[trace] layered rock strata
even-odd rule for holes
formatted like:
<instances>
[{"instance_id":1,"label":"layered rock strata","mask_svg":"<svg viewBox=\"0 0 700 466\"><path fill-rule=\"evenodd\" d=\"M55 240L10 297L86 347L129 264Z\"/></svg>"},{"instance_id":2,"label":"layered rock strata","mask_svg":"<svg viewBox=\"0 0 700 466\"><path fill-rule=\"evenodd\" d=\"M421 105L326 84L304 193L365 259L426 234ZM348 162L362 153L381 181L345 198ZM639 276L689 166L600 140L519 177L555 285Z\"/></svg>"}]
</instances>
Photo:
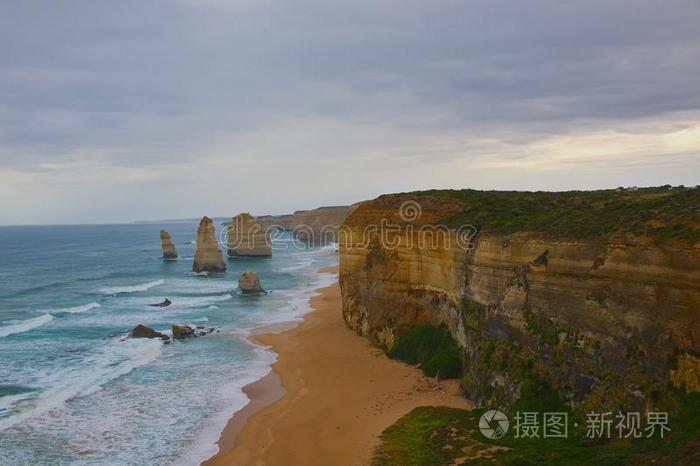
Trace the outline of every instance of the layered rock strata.
<instances>
[{"instance_id":1,"label":"layered rock strata","mask_svg":"<svg viewBox=\"0 0 700 466\"><path fill-rule=\"evenodd\" d=\"M163 259L176 259L178 256L176 248L171 239L169 232L165 230L160 230L160 235L163 255Z\"/></svg>"},{"instance_id":2,"label":"layered rock strata","mask_svg":"<svg viewBox=\"0 0 700 466\"><path fill-rule=\"evenodd\" d=\"M267 229L273 226L285 230L292 231L296 239L312 244L324 244L338 242L338 229L354 206L328 206L309 210L301 210L297 211L292 214L275 216L261 216L256 219L258 223L262 228Z\"/></svg>"},{"instance_id":3,"label":"layered rock strata","mask_svg":"<svg viewBox=\"0 0 700 466\"><path fill-rule=\"evenodd\" d=\"M571 404L587 410L616 402L648 406L668 382L698 390L698 360L694 355L700 354L700 246L692 219L684 218L686 231L676 239L654 241L645 234L632 234L629 228L612 226L609 234L590 233L559 236L531 227L504 233L497 228L461 228L442 220L458 218L471 208L468 202L419 194L385 196L362 204L345 220L340 241L340 283L343 301L343 316L348 325L380 346L389 349L400 334L417 325L446 323L464 353L465 374L463 386L467 395L476 401L502 406L518 398L524 383L532 379L547 381ZM665 232L663 218L673 225L673 199L665 204L656 202L657 210L640 218L652 218L649 229L640 227L640 231ZM419 218L407 219L401 208L409 201L421 206ZM391 233L381 233L376 227L384 221ZM697 198L683 194L683 203L697 203ZM648 199L639 197L639 206L648 206ZM548 196L539 196L537 202L547 202ZM624 216L631 208L610 216ZM616 219L621 226L632 220Z\"/></svg>"},{"instance_id":4,"label":"layered rock strata","mask_svg":"<svg viewBox=\"0 0 700 466\"><path fill-rule=\"evenodd\" d=\"M226 271L226 266L222 252L219 248L214 223L210 218L205 216L200 222L197 235L197 247L193 264L193 271L197 273L203 272L216 273L222 273Z\"/></svg>"},{"instance_id":5,"label":"layered rock strata","mask_svg":"<svg viewBox=\"0 0 700 466\"><path fill-rule=\"evenodd\" d=\"M232 219L231 223L228 227L228 256L233 257L241 256L246 257L264 257L272 255L271 241L269 233L258 224L253 216L248 213L242 213Z\"/></svg>"},{"instance_id":6,"label":"layered rock strata","mask_svg":"<svg viewBox=\"0 0 700 466\"><path fill-rule=\"evenodd\" d=\"M243 294L248 294L265 293L258 276L255 272L244 272L239 279L239 288Z\"/></svg>"}]
</instances>

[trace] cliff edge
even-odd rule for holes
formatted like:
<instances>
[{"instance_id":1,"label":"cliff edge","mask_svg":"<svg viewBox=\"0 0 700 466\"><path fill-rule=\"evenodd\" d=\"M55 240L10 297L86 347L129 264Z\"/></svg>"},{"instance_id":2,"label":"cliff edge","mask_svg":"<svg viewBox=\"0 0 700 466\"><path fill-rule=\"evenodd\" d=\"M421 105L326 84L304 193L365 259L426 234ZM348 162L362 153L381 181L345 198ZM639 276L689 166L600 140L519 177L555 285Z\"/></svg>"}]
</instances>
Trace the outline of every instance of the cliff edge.
<instances>
[{"instance_id":1,"label":"cliff edge","mask_svg":"<svg viewBox=\"0 0 700 466\"><path fill-rule=\"evenodd\" d=\"M543 193L460 191L433 191L388 195L360 204L347 218L340 232L340 279L344 318L348 325L384 349L390 349L400 336L415 326L446 324L463 353L464 374L462 384L465 394L477 402L503 407L518 400L526 384L543 382L555 389L568 404L582 410L602 406L649 407L669 383L690 390L699 388L700 356L700 189L660 187L632 191L623 189L587 192Z\"/></svg>"},{"instance_id":2,"label":"cliff edge","mask_svg":"<svg viewBox=\"0 0 700 466\"><path fill-rule=\"evenodd\" d=\"M355 206L327 206L309 210L299 210L292 214L273 216L269 215L256 217L256 220L263 230L267 230L272 227L292 231L295 238L306 243L315 244L338 243L338 228Z\"/></svg>"}]
</instances>

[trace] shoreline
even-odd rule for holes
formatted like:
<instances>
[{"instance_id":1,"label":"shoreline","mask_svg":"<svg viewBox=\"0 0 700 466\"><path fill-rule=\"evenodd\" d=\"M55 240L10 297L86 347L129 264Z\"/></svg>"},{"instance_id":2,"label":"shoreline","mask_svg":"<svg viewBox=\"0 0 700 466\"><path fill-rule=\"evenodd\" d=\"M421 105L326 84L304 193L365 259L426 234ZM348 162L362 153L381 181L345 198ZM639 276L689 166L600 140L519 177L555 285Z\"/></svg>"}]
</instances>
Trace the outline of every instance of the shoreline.
<instances>
[{"instance_id":1,"label":"shoreline","mask_svg":"<svg viewBox=\"0 0 700 466\"><path fill-rule=\"evenodd\" d=\"M235 444L235 439L245 426L249 418L267 406L282 398L287 393L282 385L279 374L271 369L267 374L260 379L243 387L242 390L250 401L241 409L235 412L228 421L222 432L217 444L219 451L216 456L222 452L226 452L232 450ZM213 457L200 464L206 465Z\"/></svg>"},{"instance_id":2,"label":"shoreline","mask_svg":"<svg viewBox=\"0 0 700 466\"><path fill-rule=\"evenodd\" d=\"M260 328L248 337L256 343L270 347L279 357L265 376L242 389L250 401L246 406L232 415L217 442L220 452L200 464L204 466L217 466L239 464L292 464L315 465L338 464L368 464L380 432L417 406L436 405L471 408L471 403L459 395L458 380L436 381L423 375L418 369L386 357L383 352L348 328L342 318L339 283L319 288L309 301L311 308L300 323L289 322ZM338 274L337 265L319 270Z\"/></svg>"},{"instance_id":3,"label":"shoreline","mask_svg":"<svg viewBox=\"0 0 700 466\"><path fill-rule=\"evenodd\" d=\"M275 370L274 362L267 373L259 379L242 387L242 391L248 398L248 403L242 408L232 414L223 429L216 443L219 450L215 455L201 462L199 466L210 466L215 459L224 453L230 452L234 447L236 438L244 428L249 418L287 394L286 390L279 375ZM310 304L310 310L302 317L302 321L286 321L266 325L253 329L247 338L256 345L269 346L256 338L261 335L273 335L285 333L295 329L301 325L308 314L315 310ZM338 274L338 265L320 268L317 273L327 273ZM309 302L327 287L316 288Z\"/></svg>"}]
</instances>

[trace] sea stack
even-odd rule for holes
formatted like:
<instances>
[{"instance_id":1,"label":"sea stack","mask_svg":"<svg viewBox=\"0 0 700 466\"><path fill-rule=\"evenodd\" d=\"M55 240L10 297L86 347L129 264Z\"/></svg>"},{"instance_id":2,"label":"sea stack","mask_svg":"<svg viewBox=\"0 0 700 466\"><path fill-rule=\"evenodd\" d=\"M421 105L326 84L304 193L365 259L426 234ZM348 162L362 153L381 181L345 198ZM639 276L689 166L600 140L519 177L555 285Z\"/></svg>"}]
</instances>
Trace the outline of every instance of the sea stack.
<instances>
[{"instance_id":1,"label":"sea stack","mask_svg":"<svg viewBox=\"0 0 700 466\"><path fill-rule=\"evenodd\" d=\"M201 221L198 229L197 240L197 247L193 264L193 271L198 273L200 272L221 273L226 271L226 265L221 251L218 246L215 227L213 221L209 217L205 216Z\"/></svg>"},{"instance_id":2,"label":"sea stack","mask_svg":"<svg viewBox=\"0 0 700 466\"><path fill-rule=\"evenodd\" d=\"M178 257L176 248L171 239L170 233L166 230L160 230L160 235L162 247L163 255L163 259L175 259Z\"/></svg>"},{"instance_id":3,"label":"sea stack","mask_svg":"<svg viewBox=\"0 0 700 466\"><path fill-rule=\"evenodd\" d=\"M258 224L253 216L248 213L243 213L233 218L228 230L228 251L227 253L229 257L268 257L272 255L271 244L269 234Z\"/></svg>"},{"instance_id":4,"label":"sea stack","mask_svg":"<svg viewBox=\"0 0 700 466\"><path fill-rule=\"evenodd\" d=\"M258 275L254 272L244 272L239 279L239 287L242 293L246 294L265 293L265 291L262 287Z\"/></svg>"}]
</instances>

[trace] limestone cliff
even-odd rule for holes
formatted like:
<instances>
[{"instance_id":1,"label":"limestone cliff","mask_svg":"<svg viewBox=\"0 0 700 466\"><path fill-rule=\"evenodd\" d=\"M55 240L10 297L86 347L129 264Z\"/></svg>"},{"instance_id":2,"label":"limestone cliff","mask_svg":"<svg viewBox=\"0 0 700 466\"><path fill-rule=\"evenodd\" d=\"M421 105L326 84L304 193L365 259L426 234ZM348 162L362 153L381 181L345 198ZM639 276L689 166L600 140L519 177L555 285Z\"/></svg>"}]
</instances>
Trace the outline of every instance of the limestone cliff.
<instances>
[{"instance_id":1,"label":"limestone cliff","mask_svg":"<svg viewBox=\"0 0 700 466\"><path fill-rule=\"evenodd\" d=\"M160 235L162 247L163 255L162 257L165 259L175 259L178 257L176 248L171 239L169 232L165 230L160 230Z\"/></svg>"},{"instance_id":2,"label":"limestone cliff","mask_svg":"<svg viewBox=\"0 0 700 466\"><path fill-rule=\"evenodd\" d=\"M261 228L253 217L248 213L243 213L234 217L228 227L228 256L234 257L237 256L272 256L272 251L269 233Z\"/></svg>"},{"instance_id":3,"label":"limestone cliff","mask_svg":"<svg viewBox=\"0 0 700 466\"><path fill-rule=\"evenodd\" d=\"M197 247L193 264L193 271L198 273L200 272L221 273L226 271L226 265L221 251L218 246L218 242L215 227L213 221L205 215L200 222L197 235Z\"/></svg>"},{"instance_id":4,"label":"limestone cliff","mask_svg":"<svg viewBox=\"0 0 700 466\"><path fill-rule=\"evenodd\" d=\"M353 206L330 206L307 210L300 210L288 215L269 216L260 216L256 218L257 222L263 229L267 229L273 226L286 230L292 231L295 237L301 241L316 244L323 244L331 242L337 242L338 238L338 228L343 222L349 213L353 208Z\"/></svg>"},{"instance_id":5,"label":"limestone cliff","mask_svg":"<svg viewBox=\"0 0 700 466\"><path fill-rule=\"evenodd\" d=\"M660 188L643 192L609 191L586 193L530 193L434 192L384 196L360 205L348 217L340 232L340 277L344 317L349 326L384 348L390 348L399 334L416 325L446 323L464 352L466 374L462 385L471 399L502 405L518 398L524 380L534 377L552 384L571 404L589 409L604 401L649 403L670 379L689 388L697 386L697 359L686 355L700 353L700 189L668 191Z\"/></svg>"}]
</instances>

